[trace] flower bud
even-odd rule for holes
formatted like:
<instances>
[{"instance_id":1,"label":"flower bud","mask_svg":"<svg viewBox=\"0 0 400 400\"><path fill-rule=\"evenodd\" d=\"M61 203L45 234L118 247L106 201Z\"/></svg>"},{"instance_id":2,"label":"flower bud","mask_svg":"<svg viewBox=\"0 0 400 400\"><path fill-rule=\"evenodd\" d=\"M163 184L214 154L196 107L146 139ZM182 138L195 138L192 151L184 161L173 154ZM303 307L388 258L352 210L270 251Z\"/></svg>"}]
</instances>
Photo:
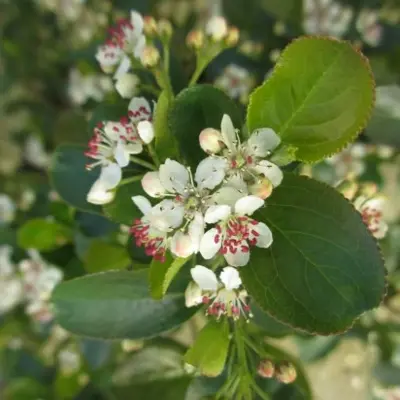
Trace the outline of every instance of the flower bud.
<instances>
[{"instance_id":1,"label":"flower bud","mask_svg":"<svg viewBox=\"0 0 400 400\"><path fill-rule=\"evenodd\" d=\"M138 133L140 137L145 144L149 144L154 138L154 130L152 122L145 120L144 121L140 121L137 126Z\"/></svg>"},{"instance_id":2,"label":"flower bud","mask_svg":"<svg viewBox=\"0 0 400 400\"><path fill-rule=\"evenodd\" d=\"M128 73L126 73L117 78L116 84L115 82L115 87L117 91L121 96L123 98L131 98L136 93L139 82L139 78L136 75Z\"/></svg>"},{"instance_id":3,"label":"flower bud","mask_svg":"<svg viewBox=\"0 0 400 400\"><path fill-rule=\"evenodd\" d=\"M293 364L285 361L285 362L281 363L276 369L275 376L279 381L285 384L289 384L293 382L294 382L297 377L297 373L295 368Z\"/></svg>"},{"instance_id":4,"label":"flower bud","mask_svg":"<svg viewBox=\"0 0 400 400\"><path fill-rule=\"evenodd\" d=\"M213 128L206 128L201 131L199 136L199 140L201 148L207 153L215 154L219 152L224 146L221 133L217 130Z\"/></svg>"},{"instance_id":5,"label":"flower bud","mask_svg":"<svg viewBox=\"0 0 400 400\"><path fill-rule=\"evenodd\" d=\"M215 16L210 19L206 25L206 34L211 37L212 40L217 42L223 39L227 36L228 32L228 27L227 22L225 18L221 16Z\"/></svg>"},{"instance_id":6,"label":"flower bud","mask_svg":"<svg viewBox=\"0 0 400 400\"><path fill-rule=\"evenodd\" d=\"M160 60L160 54L157 48L153 46L146 46L143 51L141 57L141 62L143 66L147 68L151 68L156 67Z\"/></svg>"},{"instance_id":7,"label":"flower bud","mask_svg":"<svg viewBox=\"0 0 400 400\"><path fill-rule=\"evenodd\" d=\"M143 177L141 181L142 186L144 191L150 196L154 198L160 197L164 195L166 191L161 182L159 178L159 173L155 171L150 171L152 172L147 172Z\"/></svg>"},{"instance_id":8,"label":"flower bud","mask_svg":"<svg viewBox=\"0 0 400 400\"><path fill-rule=\"evenodd\" d=\"M203 31L198 30L194 30L188 33L186 40L186 44L191 48L198 50L204 45L204 35Z\"/></svg>"},{"instance_id":9,"label":"flower bud","mask_svg":"<svg viewBox=\"0 0 400 400\"><path fill-rule=\"evenodd\" d=\"M249 192L254 195L263 199L264 199L268 198L271 194L273 189L273 186L270 180L266 178L264 178L249 187Z\"/></svg>"},{"instance_id":10,"label":"flower bud","mask_svg":"<svg viewBox=\"0 0 400 400\"><path fill-rule=\"evenodd\" d=\"M358 190L359 186L355 181L351 180L343 180L336 188L339 192L343 194L343 196L349 200L353 199L356 194Z\"/></svg>"},{"instance_id":11,"label":"flower bud","mask_svg":"<svg viewBox=\"0 0 400 400\"><path fill-rule=\"evenodd\" d=\"M275 371L275 367L274 363L270 360L266 359L267 360L261 360L258 367L257 371L260 376L264 378L272 378L274 375Z\"/></svg>"},{"instance_id":12,"label":"flower bud","mask_svg":"<svg viewBox=\"0 0 400 400\"><path fill-rule=\"evenodd\" d=\"M151 16L145 16L144 19L144 25L143 29L146 36L151 36L149 37L155 36L155 35L157 32L157 24L155 19Z\"/></svg>"},{"instance_id":13,"label":"flower bud","mask_svg":"<svg viewBox=\"0 0 400 400\"><path fill-rule=\"evenodd\" d=\"M239 36L240 36L238 28L234 27L230 27L232 28L229 28L227 36L225 40L226 44L231 47L236 46L239 40Z\"/></svg>"},{"instance_id":14,"label":"flower bud","mask_svg":"<svg viewBox=\"0 0 400 400\"><path fill-rule=\"evenodd\" d=\"M157 31L160 36L168 40L171 38L173 32L173 28L171 23L167 20L165 19L161 19L158 23L157 27Z\"/></svg>"},{"instance_id":15,"label":"flower bud","mask_svg":"<svg viewBox=\"0 0 400 400\"><path fill-rule=\"evenodd\" d=\"M378 188L376 184L372 182L368 182L361 185L360 192L360 194L367 197L371 197L375 196L378 192Z\"/></svg>"},{"instance_id":16,"label":"flower bud","mask_svg":"<svg viewBox=\"0 0 400 400\"><path fill-rule=\"evenodd\" d=\"M121 346L124 352L130 352L134 351L139 350L143 347L143 342L139 340L134 340L126 339L121 342Z\"/></svg>"}]
</instances>

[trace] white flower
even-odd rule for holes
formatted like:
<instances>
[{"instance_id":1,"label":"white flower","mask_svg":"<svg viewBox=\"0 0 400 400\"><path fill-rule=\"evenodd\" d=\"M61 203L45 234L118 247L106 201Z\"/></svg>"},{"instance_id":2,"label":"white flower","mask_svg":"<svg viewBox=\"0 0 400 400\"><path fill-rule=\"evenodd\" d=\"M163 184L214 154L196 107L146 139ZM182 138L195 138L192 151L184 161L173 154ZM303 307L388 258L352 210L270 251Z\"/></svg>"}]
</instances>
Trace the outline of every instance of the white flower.
<instances>
[{"instance_id":1,"label":"white flower","mask_svg":"<svg viewBox=\"0 0 400 400\"><path fill-rule=\"evenodd\" d=\"M136 129L138 135L143 142L143 143L148 144L153 140L154 136L154 132L152 122L152 114L150 105L146 99L142 97L134 97L130 102L128 109L128 116L132 124Z\"/></svg>"},{"instance_id":2,"label":"white flower","mask_svg":"<svg viewBox=\"0 0 400 400\"><path fill-rule=\"evenodd\" d=\"M363 220L372 234L375 238L380 239L384 238L388 229L388 224L384 221L383 216L384 205L386 200L383 196L374 196L370 198L366 198L365 196L360 196L354 200L354 204L355 208L360 212Z\"/></svg>"},{"instance_id":3,"label":"white flower","mask_svg":"<svg viewBox=\"0 0 400 400\"><path fill-rule=\"evenodd\" d=\"M95 182L90 189L87 195L87 202L98 205L101 205L109 203L113 200L115 196L115 192L111 190L107 189L107 185L104 185L103 181L104 177L103 177L95 181ZM108 170L104 168L101 173Z\"/></svg>"},{"instance_id":4,"label":"white flower","mask_svg":"<svg viewBox=\"0 0 400 400\"><path fill-rule=\"evenodd\" d=\"M49 156L45 150L42 141L38 137L34 135L30 135L25 143L25 147L24 156L27 162L32 165L38 168L46 168L50 160Z\"/></svg>"},{"instance_id":5,"label":"white flower","mask_svg":"<svg viewBox=\"0 0 400 400\"><path fill-rule=\"evenodd\" d=\"M212 224L217 223L217 225L206 232L201 241L200 246L200 253L206 259L211 259L219 252L223 254L228 264L235 266L244 266L249 262L250 256L250 246L255 246L263 248L267 248L271 245L273 240L271 231L266 224L247 217L251 215L265 203L262 199L252 195L241 198L237 201L234 208L233 214L230 206L224 205L211 206L205 213L205 222Z\"/></svg>"},{"instance_id":6,"label":"white flower","mask_svg":"<svg viewBox=\"0 0 400 400\"><path fill-rule=\"evenodd\" d=\"M213 271L201 265L197 265L191 269L191 274L194 282L190 283L185 293L186 305L188 307L196 306L202 303L207 305L207 314L219 318L223 315L237 319L241 316L247 317L251 317L250 309L246 302L247 295L246 291L241 288L242 282L238 272L235 268L228 266L223 269L219 276L219 280Z\"/></svg>"},{"instance_id":7,"label":"white flower","mask_svg":"<svg viewBox=\"0 0 400 400\"><path fill-rule=\"evenodd\" d=\"M379 12L369 9L362 9L357 18L356 24L356 28L364 42L373 47L378 46L381 41L383 32L383 27L378 23L379 19Z\"/></svg>"},{"instance_id":8,"label":"white flower","mask_svg":"<svg viewBox=\"0 0 400 400\"><path fill-rule=\"evenodd\" d=\"M270 155L272 151L278 147L280 143L280 139L272 129L268 128L257 129L253 132L248 140L243 143L240 142L232 122L229 116L225 114L222 119L220 137L220 141L224 143L226 147L221 154L208 157L203 162L207 160L214 160L214 164L219 160L224 160L225 164L225 171L228 177L235 177L243 182L251 184L258 183L265 178L269 180L274 187L278 186L281 182L283 178L283 174L279 167L264 158Z\"/></svg>"},{"instance_id":9,"label":"white flower","mask_svg":"<svg viewBox=\"0 0 400 400\"><path fill-rule=\"evenodd\" d=\"M63 375L67 375L68 376L73 374L79 370L81 366L81 361L79 353L71 346L69 348L65 348L60 351L57 356L60 369Z\"/></svg>"},{"instance_id":10,"label":"white flower","mask_svg":"<svg viewBox=\"0 0 400 400\"><path fill-rule=\"evenodd\" d=\"M207 153L213 154L217 153L222 150L223 146L222 138L221 137L221 133L217 130L213 128L206 128L201 131L199 136L199 140L201 148Z\"/></svg>"},{"instance_id":11,"label":"white flower","mask_svg":"<svg viewBox=\"0 0 400 400\"><path fill-rule=\"evenodd\" d=\"M1 315L9 311L19 304L23 296L23 290L22 285L19 279L15 277L8 277L0 279L0 291L1 295L0 302L0 315Z\"/></svg>"},{"instance_id":12,"label":"white flower","mask_svg":"<svg viewBox=\"0 0 400 400\"><path fill-rule=\"evenodd\" d=\"M16 212L16 208L14 203L10 197L6 194L0 194L0 226L3 224L7 224L13 221L15 217Z\"/></svg>"},{"instance_id":13,"label":"white flower","mask_svg":"<svg viewBox=\"0 0 400 400\"><path fill-rule=\"evenodd\" d=\"M135 75L130 73L126 73L118 77L115 83L115 87L118 93L124 98L130 98L137 92L140 81L138 77Z\"/></svg>"},{"instance_id":14,"label":"white flower","mask_svg":"<svg viewBox=\"0 0 400 400\"><path fill-rule=\"evenodd\" d=\"M12 261L11 257L13 250L11 246L9 245L3 245L1 246L0 247L0 279L11 276L14 274L14 264Z\"/></svg>"},{"instance_id":15,"label":"white flower","mask_svg":"<svg viewBox=\"0 0 400 400\"><path fill-rule=\"evenodd\" d=\"M341 37L348 31L353 15L353 11L350 7L344 6L337 2L330 0L316 1L318 0L304 0L303 4L304 12L303 28L307 34L324 35L329 35L337 37Z\"/></svg>"},{"instance_id":16,"label":"white flower","mask_svg":"<svg viewBox=\"0 0 400 400\"><path fill-rule=\"evenodd\" d=\"M101 68L105 73L109 73L113 72L116 67L120 64L124 54L123 50L115 43L111 42L108 43L99 47L96 54L96 58L99 63Z\"/></svg>"},{"instance_id":17,"label":"white flower","mask_svg":"<svg viewBox=\"0 0 400 400\"><path fill-rule=\"evenodd\" d=\"M251 76L247 69L235 64L230 64L224 69L222 74L215 80L215 85L225 91L231 98L237 99L244 100L248 98L249 94L252 89L254 85L254 80Z\"/></svg>"},{"instance_id":18,"label":"white flower","mask_svg":"<svg viewBox=\"0 0 400 400\"><path fill-rule=\"evenodd\" d=\"M228 26L227 22L225 18L221 16L214 16L209 19L209 20L206 25L205 30L206 34L211 37L213 41L219 41L225 38L228 34Z\"/></svg>"}]
</instances>

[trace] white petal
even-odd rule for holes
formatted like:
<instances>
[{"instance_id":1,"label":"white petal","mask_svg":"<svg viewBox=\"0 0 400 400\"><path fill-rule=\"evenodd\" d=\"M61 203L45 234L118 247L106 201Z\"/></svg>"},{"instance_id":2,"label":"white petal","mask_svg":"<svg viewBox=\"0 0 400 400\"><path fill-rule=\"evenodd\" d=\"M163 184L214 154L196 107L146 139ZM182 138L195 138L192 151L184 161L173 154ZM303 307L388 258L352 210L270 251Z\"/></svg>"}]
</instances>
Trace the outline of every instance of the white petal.
<instances>
[{"instance_id":1,"label":"white petal","mask_svg":"<svg viewBox=\"0 0 400 400\"><path fill-rule=\"evenodd\" d=\"M129 112L128 112L130 119L134 122L138 122L144 120L148 120L151 116L151 110L150 106L148 102L145 98L141 97L134 97L130 102L128 108Z\"/></svg>"},{"instance_id":2,"label":"white petal","mask_svg":"<svg viewBox=\"0 0 400 400\"><path fill-rule=\"evenodd\" d=\"M104 132L108 138L114 141L117 141L120 137L125 131L125 130L122 124L118 122L109 121L104 124L104 129L103 127Z\"/></svg>"},{"instance_id":3,"label":"white petal","mask_svg":"<svg viewBox=\"0 0 400 400\"><path fill-rule=\"evenodd\" d=\"M142 152L143 148L142 143L141 145L140 141L136 141L134 142L130 142L125 145L125 150L130 154L138 154Z\"/></svg>"},{"instance_id":4,"label":"white petal","mask_svg":"<svg viewBox=\"0 0 400 400\"><path fill-rule=\"evenodd\" d=\"M133 27L133 30L139 34L143 31L144 22L141 14L135 11L131 11L130 16L130 21Z\"/></svg>"},{"instance_id":5,"label":"white petal","mask_svg":"<svg viewBox=\"0 0 400 400\"><path fill-rule=\"evenodd\" d=\"M181 164L171 159L167 159L164 164L161 165L159 171L160 180L162 184L168 191L183 194L185 189L189 182L189 173L187 169Z\"/></svg>"},{"instance_id":6,"label":"white petal","mask_svg":"<svg viewBox=\"0 0 400 400\"><path fill-rule=\"evenodd\" d=\"M210 259L214 257L217 253L221 247L222 241L221 235L219 235L218 230L214 228L212 228L204 234L201 240L200 245L200 253L204 259Z\"/></svg>"},{"instance_id":7,"label":"white petal","mask_svg":"<svg viewBox=\"0 0 400 400\"><path fill-rule=\"evenodd\" d=\"M105 189L111 189L116 187L119 183L122 177L122 172L121 168L118 164L114 163L111 163L107 165L102 167L100 175L98 179L100 181L101 181Z\"/></svg>"},{"instance_id":8,"label":"white petal","mask_svg":"<svg viewBox=\"0 0 400 400\"><path fill-rule=\"evenodd\" d=\"M248 193L244 194L232 187L228 186L223 186L217 191L212 195L211 201L217 204L223 205L227 205L233 208L236 202L236 201Z\"/></svg>"},{"instance_id":9,"label":"white petal","mask_svg":"<svg viewBox=\"0 0 400 400\"><path fill-rule=\"evenodd\" d=\"M117 91L121 96L121 97L126 99L131 97L136 93L138 86L140 82L138 77L134 74L129 73L125 73L119 77L115 83L115 87Z\"/></svg>"},{"instance_id":10,"label":"white petal","mask_svg":"<svg viewBox=\"0 0 400 400\"><path fill-rule=\"evenodd\" d=\"M264 200L258 197L253 195L249 195L242 198L238 200L235 204L235 214L242 215L251 215L257 210L264 205Z\"/></svg>"},{"instance_id":11,"label":"white petal","mask_svg":"<svg viewBox=\"0 0 400 400\"><path fill-rule=\"evenodd\" d=\"M171 200L163 200L152 208L150 217L151 224L161 231L166 232L170 231L171 229L175 229L181 226L184 216L184 206Z\"/></svg>"},{"instance_id":12,"label":"white petal","mask_svg":"<svg viewBox=\"0 0 400 400\"><path fill-rule=\"evenodd\" d=\"M161 182L159 178L159 173L155 171L151 171L153 172L147 172L143 177L141 181L142 186L145 192L150 196L155 198L163 196L166 192L166 191Z\"/></svg>"},{"instance_id":13,"label":"white petal","mask_svg":"<svg viewBox=\"0 0 400 400\"><path fill-rule=\"evenodd\" d=\"M261 160L254 168L255 171L263 175L270 180L274 187L277 187L282 181L283 177L283 173L281 169L276 165L266 160Z\"/></svg>"},{"instance_id":14,"label":"white petal","mask_svg":"<svg viewBox=\"0 0 400 400\"><path fill-rule=\"evenodd\" d=\"M126 149L124 144L122 141L118 141L117 145L114 151L114 157L118 164L121 168L126 167L129 163L129 153Z\"/></svg>"},{"instance_id":15,"label":"white petal","mask_svg":"<svg viewBox=\"0 0 400 400\"><path fill-rule=\"evenodd\" d=\"M185 306L189 308L190 307L196 306L202 303L202 292L200 287L194 282L190 282L186 290L185 291Z\"/></svg>"},{"instance_id":16,"label":"white petal","mask_svg":"<svg viewBox=\"0 0 400 400\"><path fill-rule=\"evenodd\" d=\"M144 120L146 121L140 121L137 126L139 136L143 141L144 143L148 144L152 141L154 137L154 132L153 125L150 121Z\"/></svg>"},{"instance_id":17,"label":"white petal","mask_svg":"<svg viewBox=\"0 0 400 400\"><path fill-rule=\"evenodd\" d=\"M231 118L226 114L224 114L222 119L221 126L221 131L222 137L224 142L228 148L228 149L233 150L235 149L236 136L234 127Z\"/></svg>"},{"instance_id":18,"label":"white petal","mask_svg":"<svg viewBox=\"0 0 400 400\"><path fill-rule=\"evenodd\" d=\"M152 208L152 206L149 200L143 196L134 196L133 195L132 200L134 203L144 215L146 215L151 212Z\"/></svg>"},{"instance_id":19,"label":"white petal","mask_svg":"<svg viewBox=\"0 0 400 400\"><path fill-rule=\"evenodd\" d=\"M197 167L195 175L195 179L200 189L213 189L220 184L223 180L225 176L225 170L227 166L227 161L222 158L207 157L207 158L201 161Z\"/></svg>"},{"instance_id":20,"label":"white petal","mask_svg":"<svg viewBox=\"0 0 400 400\"><path fill-rule=\"evenodd\" d=\"M242 282L240 278L238 270L235 268L228 266L223 269L219 277L222 282L227 290L233 290L237 289L241 286Z\"/></svg>"},{"instance_id":21,"label":"white petal","mask_svg":"<svg viewBox=\"0 0 400 400\"><path fill-rule=\"evenodd\" d=\"M374 196L363 203L362 208L363 209L367 208L371 210L375 210L379 212L382 212L384 208L384 206L387 200L386 197L382 196Z\"/></svg>"},{"instance_id":22,"label":"white petal","mask_svg":"<svg viewBox=\"0 0 400 400\"><path fill-rule=\"evenodd\" d=\"M250 238L251 238L255 237L257 241L255 246L262 248L267 248L271 246L273 242L273 236L271 231L269 227L265 224L261 222L257 223L259 224L253 226L253 230L258 233L258 236L255 236L251 235Z\"/></svg>"},{"instance_id":23,"label":"white petal","mask_svg":"<svg viewBox=\"0 0 400 400\"><path fill-rule=\"evenodd\" d=\"M237 246L237 250L234 254L228 251L224 256L228 264L237 267L244 266L248 264L250 257L250 251L244 251L242 250L242 246L248 248L248 243L244 240Z\"/></svg>"},{"instance_id":24,"label":"white petal","mask_svg":"<svg viewBox=\"0 0 400 400\"><path fill-rule=\"evenodd\" d=\"M127 73L129 70L131 66L131 62L129 58L125 55L126 56L123 56L122 60L119 65L113 77L117 80Z\"/></svg>"},{"instance_id":25,"label":"white petal","mask_svg":"<svg viewBox=\"0 0 400 400\"><path fill-rule=\"evenodd\" d=\"M213 154L217 153L222 149L223 145L221 132L213 128L206 128L201 131L199 138L199 142L202 149L207 153Z\"/></svg>"},{"instance_id":26,"label":"white petal","mask_svg":"<svg viewBox=\"0 0 400 400\"><path fill-rule=\"evenodd\" d=\"M188 233L192 241L193 247L193 252L197 254L200 248L200 244L201 240L204 235L204 227L205 225L203 216L200 212L196 212L194 218L190 224L189 225L188 229Z\"/></svg>"},{"instance_id":27,"label":"white petal","mask_svg":"<svg viewBox=\"0 0 400 400\"><path fill-rule=\"evenodd\" d=\"M205 267L201 265L197 265L191 269L191 275L193 279L203 291L211 291L215 292L218 287L218 282L217 278L215 274L212 270Z\"/></svg>"},{"instance_id":28,"label":"white petal","mask_svg":"<svg viewBox=\"0 0 400 400\"><path fill-rule=\"evenodd\" d=\"M381 220L380 219L379 223L372 227L372 229L374 229L372 233L374 237L378 239L382 239L385 237L388 230L388 226L385 221Z\"/></svg>"},{"instance_id":29,"label":"white petal","mask_svg":"<svg viewBox=\"0 0 400 400\"><path fill-rule=\"evenodd\" d=\"M205 216L204 218L206 223L212 224L217 222L220 221L226 220L231 213L231 207L227 205L211 205L206 211Z\"/></svg>"},{"instance_id":30,"label":"white petal","mask_svg":"<svg viewBox=\"0 0 400 400\"><path fill-rule=\"evenodd\" d=\"M140 35L140 36L137 40L136 44L133 50L134 56L135 58L140 59L143 53L146 43L146 39L144 35Z\"/></svg>"},{"instance_id":31,"label":"white petal","mask_svg":"<svg viewBox=\"0 0 400 400\"><path fill-rule=\"evenodd\" d=\"M88 203L100 205L105 204L106 204L112 201L116 193L112 192L111 192L106 189L101 181L97 180L92 186L87 195L86 199Z\"/></svg>"},{"instance_id":32,"label":"white petal","mask_svg":"<svg viewBox=\"0 0 400 400\"><path fill-rule=\"evenodd\" d=\"M180 231L177 231L172 238L171 243L171 252L178 257L180 257L185 258L190 256L194 251L193 244L191 238L187 235Z\"/></svg>"},{"instance_id":33,"label":"white petal","mask_svg":"<svg viewBox=\"0 0 400 400\"><path fill-rule=\"evenodd\" d=\"M257 157L266 157L268 154L268 152L276 148L280 144L281 140L279 136L275 133L273 129L269 128L261 128L263 129L258 129L253 132L247 142L247 145L249 153Z\"/></svg>"}]
</instances>

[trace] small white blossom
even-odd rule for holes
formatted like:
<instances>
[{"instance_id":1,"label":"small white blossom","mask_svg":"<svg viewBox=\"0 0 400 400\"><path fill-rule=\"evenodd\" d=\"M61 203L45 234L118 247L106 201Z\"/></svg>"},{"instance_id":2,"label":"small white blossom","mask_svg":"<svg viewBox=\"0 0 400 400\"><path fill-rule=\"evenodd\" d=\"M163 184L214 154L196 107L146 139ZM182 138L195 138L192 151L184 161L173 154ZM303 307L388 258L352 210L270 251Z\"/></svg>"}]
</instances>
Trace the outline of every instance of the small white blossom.
<instances>
[{"instance_id":1,"label":"small white blossom","mask_svg":"<svg viewBox=\"0 0 400 400\"><path fill-rule=\"evenodd\" d=\"M26 141L25 144L24 156L27 162L33 166L41 169L46 168L50 160L50 158L45 149L41 140L35 135L30 135Z\"/></svg>"},{"instance_id":2,"label":"small white blossom","mask_svg":"<svg viewBox=\"0 0 400 400\"><path fill-rule=\"evenodd\" d=\"M213 271L201 265L196 265L191 271L191 275L194 281L190 283L185 293L186 306L189 307L195 306L203 303L207 305L207 315L215 316L218 320L223 314L236 320L243 315L246 318L251 316L249 307L246 302L247 296L246 291L241 288L242 282L238 272L235 268L228 266L223 269L219 276L219 280Z\"/></svg>"},{"instance_id":3,"label":"small white blossom","mask_svg":"<svg viewBox=\"0 0 400 400\"><path fill-rule=\"evenodd\" d=\"M79 354L77 350L72 346L64 348L59 352L57 356L60 369L63 375L69 376L80 370L81 364L81 359Z\"/></svg>"},{"instance_id":4,"label":"small white blossom","mask_svg":"<svg viewBox=\"0 0 400 400\"><path fill-rule=\"evenodd\" d=\"M134 95L135 95L138 90L138 86L140 82L139 78L134 74L128 73L126 73L118 77L115 83L115 87L118 93L124 98L130 98Z\"/></svg>"},{"instance_id":5,"label":"small white blossom","mask_svg":"<svg viewBox=\"0 0 400 400\"><path fill-rule=\"evenodd\" d=\"M379 14L377 11L370 9L362 9L357 18L356 23L356 28L364 42L373 47L378 46L381 41L383 32L383 27L379 23Z\"/></svg>"},{"instance_id":6,"label":"small white blossom","mask_svg":"<svg viewBox=\"0 0 400 400\"><path fill-rule=\"evenodd\" d=\"M4 224L8 224L14 220L16 212L16 208L14 203L12 199L6 194L2 193L1 195L0 193L0 226Z\"/></svg>"},{"instance_id":7,"label":"small white blossom","mask_svg":"<svg viewBox=\"0 0 400 400\"><path fill-rule=\"evenodd\" d=\"M249 262L250 256L250 246L255 246L263 248L267 248L271 245L273 240L271 231L266 224L247 217L264 205L264 201L256 196L250 195L240 199L235 203L234 212L228 205L220 205L212 206L205 212L205 222L211 224L217 223L217 225L206 232L201 241L200 246L200 253L206 259L211 259L219 252L223 254L228 264L235 266L244 266Z\"/></svg>"},{"instance_id":8,"label":"small white blossom","mask_svg":"<svg viewBox=\"0 0 400 400\"><path fill-rule=\"evenodd\" d=\"M224 39L228 34L228 26L227 22L225 18L221 16L214 16L209 19L209 20L206 25L205 31L207 35L211 37L213 41L220 41Z\"/></svg>"}]
</instances>

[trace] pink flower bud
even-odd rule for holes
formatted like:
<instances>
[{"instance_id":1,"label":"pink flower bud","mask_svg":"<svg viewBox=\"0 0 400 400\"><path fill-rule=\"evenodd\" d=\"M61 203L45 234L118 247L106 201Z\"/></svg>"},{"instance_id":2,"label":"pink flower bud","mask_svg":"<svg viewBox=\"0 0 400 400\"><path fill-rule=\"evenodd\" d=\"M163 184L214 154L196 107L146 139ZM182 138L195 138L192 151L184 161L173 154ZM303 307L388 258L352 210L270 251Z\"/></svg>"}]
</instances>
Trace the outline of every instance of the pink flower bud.
<instances>
[{"instance_id":1,"label":"pink flower bud","mask_svg":"<svg viewBox=\"0 0 400 400\"><path fill-rule=\"evenodd\" d=\"M158 34L163 38L170 39L172 35L173 31L173 28L171 24L168 20L164 19L160 19L162 20L159 20L157 27Z\"/></svg>"},{"instance_id":2,"label":"pink flower bud","mask_svg":"<svg viewBox=\"0 0 400 400\"><path fill-rule=\"evenodd\" d=\"M266 359L267 360L261 360L258 367L257 371L260 376L264 378L272 378L274 375L275 371L275 367L274 363L270 360Z\"/></svg>"},{"instance_id":3,"label":"pink flower bud","mask_svg":"<svg viewBox=\"0 0 400 400\"><path fill-rule=\"evenodd\" d=\"M280 364L276 369L275 375L277 379L281 382L285 384L289 384L294 382L295 381L297 377L297 373L295 368L293 364L285 361Z\"/></svg>"},{"instance_id":4,"label":"pink flower bud","mask_svg":"<svg viewBox=\"0 0 400 400\"><path fill-rule=\"evenodd\" d=\"M144 28L143 28L145 35L149 36L153 36L156 34L157 30L157 24L155 19L151 16L146 16L143 18L144 22Z\"/></svg>"},{"instance_id":5,"label":"pink flower bud","mask_svg":"<svg viewBox=\"0 0 400 400\"><path fill-rule=\"evenodd\" d=\"M266 178L264 178L249 187L249 189L250 193L262 199L264 199L268 198L271 194L273 190L273 186L270 180Z\"/></svg>"},{"instance_id":6,"label":"pink flower bud","mask_svg":"<svg viewBox=\"0 0 400 400\"><path fill-rule=\"evenodd\" d=\"M190 47L196 50L198 50L203 47L204 43L204 34L202 31L198 30L194 30L188 33L186 40L186 44Z\"/></svg>"},{"instance_id":7,"label":"pink flower bud","mask_svg":"<svg viewBox=\"0 0 400 400\"><path fill-rule=\"evenodd\" d=\"M215 154L219 152L223 147L222 137L221 132L213 128L206 128L201 131L199 138L200 145L203 150L207 153Z\"/></svg>"}]
</instances>

